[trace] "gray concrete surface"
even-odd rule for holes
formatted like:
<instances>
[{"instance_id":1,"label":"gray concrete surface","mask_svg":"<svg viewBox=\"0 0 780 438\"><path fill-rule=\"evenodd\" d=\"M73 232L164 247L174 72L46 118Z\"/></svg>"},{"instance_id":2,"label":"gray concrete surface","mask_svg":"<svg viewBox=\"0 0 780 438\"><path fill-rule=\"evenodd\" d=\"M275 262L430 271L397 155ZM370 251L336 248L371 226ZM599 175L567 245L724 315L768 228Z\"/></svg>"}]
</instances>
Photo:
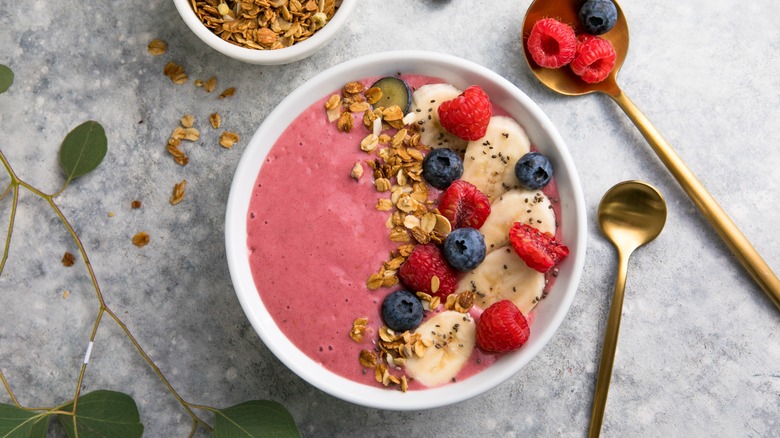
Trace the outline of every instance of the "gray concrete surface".
<instances>
[{"instance_id":1,"label":"gray concrete surface","mask_svg":"<svg viewBox=\"0 0 780 438\"><path fill-rule=\"evenodd\" d=\"M594 216L601 196L613 183L638 178L658 186L670 205L667 227L657 241L637 252L632 259L621 334L604 426L604 436L777 436L780 432L780 314L739 265L617 106L603 96L569 98L553 94L536 82L523 60L519 32L528 1L469 2L461 0L363 0L345 28L324 51L295 64L268 68L233 61L204 45L184 26L171 1L126 2L0 1L0 62L13 68L17 82L0 99L0 146L21 178L48 192L62 185L56 154L65 133L85 120L96 119L107 129L110 151L98 170L73 183L57 201L83 240L108 303L120 315L180 393L191 402L222 407L250 399L268 398L285 404L306 436L583 436L587 430L598 360L616 267L616 253L598 231ZM483 64L514 83L538 103L560 130L579 169L590 218L587 262L579 292L560 330L542 353L515 377L484 395L447 408L411 413L386 412L354 406L318 391L285 368L265 347L249 325L232 290L223 245L224 211L232 175L246 144L265 116L292 90L319 71L356 56L394 49L422 49L453 54ZM623 89L667 138L776 271L780 270L780 178L780 141L776 132L780 115L780 4L769 0L746 2L692 0L687 2L623 0L622 6L631 23L631 50L619 77ZM55 405L71 397L98 305L83 263L67 269L59 261L64 251L75 252L75 246L48 206L27 192L21 198L8 261L0 280L0 366L23 405ZM190 420L112 322L103 321L84 383L85 392L100 388L127 392L137 400L147 436L187 436ZM203 129L200 142L186 147L192 161L185 169L174 164L163 148L182 114L193 113L203 127L210 112L220 111L225 127L243 138L231 151L219 148L215 130ZM223 101L193 86L192 79L218 76L218 89L235 85L237 94ZM173 85L161 72L171 59L183 65L191 79L186 85ZM187 200L174 208L167 203L173 184L187 178ZM145 46L156 37L170 44L164 56L150 57ZM139 231L149 231L153 241L140 250L129 241ZM10 212L9 199L0 202L3 236ZM131 210L132 200L141 199L143 208ZM0 403L11 400L0 390Z\"/></svg>"}]
</instances>

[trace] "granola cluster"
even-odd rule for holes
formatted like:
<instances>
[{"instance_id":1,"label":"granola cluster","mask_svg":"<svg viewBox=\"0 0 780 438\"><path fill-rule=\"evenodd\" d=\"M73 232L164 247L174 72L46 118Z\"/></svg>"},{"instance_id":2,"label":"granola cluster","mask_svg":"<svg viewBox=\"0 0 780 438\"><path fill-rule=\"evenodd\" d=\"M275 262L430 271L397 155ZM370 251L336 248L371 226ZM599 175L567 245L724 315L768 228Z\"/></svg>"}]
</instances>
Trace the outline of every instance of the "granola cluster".
<instances>
[{"instance_id":1,"label":"granola cluster","mask_svg":"<svg viewBox=\"0 0 780 438\"><path fill-rule=\"evenodd\" d=\"M332 18L341 2L340 0L246 0L242 1L228 0L190 0L192 8L203 24L223 40L241 47L260 50L271 50L284 48L307 39L324 26Z\"/></svg>"},{"instance_id":2,"label":"granola cluster","mask_svg":"<svg viewBox=\"0 0 780 438\"><path fill-rule=\"evenodd\" d=\"M414 123L414 116L406 116L397 104L387 108L374 106L382 97L382 90L376 87L366 88L361 82L350 82L337 94L331 95L324 105L329 122L336 124L339 131L348 132L355 128L355 119L359 120L369 132L361 141L359 147L369 156L364 162L372 176L375 189L380 195L375 206L377 210L390 212L385 225L389 231L389 239L400 244L378 270L367 279L366 286L370 291L399 284L398 271L417 244L442 243L452 227L448 219L439 213L433 200L429 199L429 188L422 175L422 161L429 148L420 142L419 125ZM401 371L408 358L424 356L427 349L434 346L431 340L423 339L421 334L408 331L398 333L384 325L380 328L373 350L364 349L360 352L359 361L364 368L374 370L375 379L385 386L397 385L401 391L407 392L409 380ZM449 295L444 305L445 309L468 313L474 303L475 295L471 290ZM370 331L368 318L362 316L354 321L349 334L356 343L362 343ZM435 310L442 304L440 298L423 292L416 292L426 311ZM364 175L363 163L357 162L350 170L350 176L359 181ZM438 289L438 284L432 284L432 291ZM432 283L438 280L434 275Z\"/></svg>"},{"instance_id":3,"label":"granola cluster","mask_svg":"<svg viewBox=\"0 0 780 438\"><path fill-rule=\"evenodd\" d=\"M183 141L194 142L200 140L200 132L195 126L195 117L191 114L186 114L180 120L179 125L174 128L169 137L166 146L166 150L176 163L185 167L189 162L189 158L183 147ZM184 67L170 60L163 68L163 74L169 78L172 83L179 85L187 83L189 79ZM169 201L170 205L176 205L184 201L187 181L183 178L180 182L174 183ZM167 43L159 39L154 39L148 43L147 50L150 55L159 56L167 53L168 47ZM240 139L238 134L228 131L223 131L219 138L219 144L226 149L232 148ZM211 94L216 88L218 79L212 75L208 80L195 79L193 84ZM140 232L132 237L132 243L138 247L143 247L151 241L148 232ZM209 123L213 129L219 129L222 125L222 118L219 113L215 112L209 115ZM223 99L234 95L236 91L235 87L227 87L217 98ZM132 209L137 209L141 207L141 200L133 200ZM109 211L109 217L113 217L115 213Z\"/></svg>"},{"instance_id":4,"label":"granola cluster","mask_svg":"<svg viewBox=\"0 0 780 438\"><path fill-rule=\"evenodd\" d=\"M365 349L361 350L358 360L365 369L373 369L376 381L387 387L396 384L401 391L406 392L408 388L409 378L401 372L408 359L414 357L422 358L429 347L440 348L429 339L423 338L422 334L409 331L397 332L384 325L380 328L373 350ZM461 293L449 295L444 306L445 310L453 310L466 314L470 311L476 295L470 291L465 291ZM354 320L350 336L356 343L362 343L366 334L370 332L368 325L369 321L365 316ZM415 293L421 300L425 309L430 311L436 309L440 304L439 298L422 292Z\"/></svg>"},{"instance_id":5,"label":"granola cluster","mask_svg":"<svg viewBox=\"0 0 780 438\"><path fill-rule=\"evenodd\" d=\"M349 132L354 128L354 121L357 117L370 132L360 141L360 149L373 157L364 161L371 172L376 190L381 194L375 206L377 210L391 212L386 223L390 240L401 244L382 265L377 272L370 276L366 284L369 290L375 290L381 287L391 287L399 283L397 275L398 269L412 251L416 243L441 243L452 228L447 218L441 215L435 206L434 201L429 199L429 188L422 175L423 154L430 149L420 142L420 134L416 125L404 115L400 107L393 105L387 108L373 107L382 97L382 90L376 87L366 88L361 82L350 82L344 86L340 94L333 94L324 105L329 122L336 122L338 130ZM362 164L356 162L349 174L356 180L360 179L364 172Z\"/></svg>"}]
</instances>

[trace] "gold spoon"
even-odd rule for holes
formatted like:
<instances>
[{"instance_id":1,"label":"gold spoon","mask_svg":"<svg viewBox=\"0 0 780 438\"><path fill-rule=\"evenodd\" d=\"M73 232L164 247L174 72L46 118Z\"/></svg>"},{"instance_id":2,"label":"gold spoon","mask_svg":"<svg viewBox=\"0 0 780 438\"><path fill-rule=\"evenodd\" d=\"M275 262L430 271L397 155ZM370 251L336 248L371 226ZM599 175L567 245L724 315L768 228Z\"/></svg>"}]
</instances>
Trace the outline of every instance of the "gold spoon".
<instances>
[{"instance_id":1,"label":"gold spoon","mask_svg":"<svg viewBox=\"0 0 780 438\"><path fill-rule=\"evenodd\" d=\"M639 181L626 181L613 186L602 198L598 211L598 219L601 230L617 249L619 258L619 267L607 324L595 392L589 434L591 438L599 436L610 382L621 317L629 257L635 249L653 240L659 235L665 224L667 213L666 205L660 193L650 185Z\"/></svg>"},{"instance_id":2,"label":"gold spoon","mask_svg":"<svg viewBox=\"0 0 780 438\"><path fill-rule=\"evenodd\" d=\"M582 32L578 17L578 11L582 0L536 0L529 6L524 20L522 34L526 60L533 73L545 85L552 90L565 95L580 95L596 92L603 93L612 98L628 116L648 142L663 163L734 254L775 305L780 309L780 281L770 268L747 239L696 177L656 129L619 87L616 81L617 72L625 60L629 43L629 36L627 22L620 6L616 3L618 16L616 25L608 32L600 36L611 41L616 51L616 61L615 68L604 81L596 84L585 83L567 67L556 69L548 69L537 66L527 49L527 39L533 26L540 18L553 17L574 26L576 33Z\"/></svg>"}]
</instances>

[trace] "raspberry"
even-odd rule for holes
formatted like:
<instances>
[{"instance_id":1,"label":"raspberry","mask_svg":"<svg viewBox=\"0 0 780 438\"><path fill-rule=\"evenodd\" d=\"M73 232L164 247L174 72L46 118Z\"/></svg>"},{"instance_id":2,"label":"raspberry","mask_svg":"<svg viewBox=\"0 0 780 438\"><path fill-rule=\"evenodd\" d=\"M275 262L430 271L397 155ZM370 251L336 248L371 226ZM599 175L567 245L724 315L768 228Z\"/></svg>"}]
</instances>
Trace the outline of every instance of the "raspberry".
<instances>
[{"instance_id":1,"label":"raspberry","mask_svg":"<svg viewBox=\"0 0 780 438\"><path fill-rule=\"evenodd\" d=\"M454 292L458 282L455 270L448 265L441 251L435 244L430 243L423 245L417 245L407 259L401 266L398 273L400 279L410 290L423 292L440 297L443 303L447 296ZM435 275L439 280L439 286L435 293L432 289L431 280Z\"/></svg>"},{"instance_id":2,"label":"raspberry","mask_svg":"<svg viewBox=\"0 0 780 438\"><path fill-rule=\"evenodd\" d=\"M538 21L534 24L527 41L527 47L533 59L539 66L547 68L559 68L569 63L574 59L577 43L574 29L567 24L552 18L546 18Z\"/></svg>"},{"instance_id":3,"label":"raspberry","mask_svg":"<svg viewBox=\"0 0 780 438\"><path fill-rule=\"evenodd\" d=\"M483 351L501 353L515 350L521 347L528 339L530 335L530 329L527 320L515 304L508 300L501 300L488 307L480 316L476 326L476 343Z\"/></svg>"},{"instance_id":4,"label":"raspberry","mask_svg":"<svg viewBox=\"0 0 780 438\"><path fill-rule=\"evenodd\" d=\"M439 201L438 208L442 215L448 219L453 228L459 228L468 227L479 229L484 223L490 213L491 209L489 198L472 184L464 180L455 180L442 194Z\"/></svg>"},{"instance_id":5,"label":"raspberry","mask_svg":"<svg viewBox=\"0 0 780 438\"><path fill-rule=\"evenodd\" d=\"M570 66L573 72L580 77L587 83L597 83L603 81L614 68L616 60L616 53L612 45L608 40L593 35L581 34L577 39L576 55Z\"/></svg>"},{"instance_id":6,"label":"raspberry","mask_svg":"<svg viewBox=\"0 0 780 438\"><path fill-rule=\"evenodd\" d=\"M520 258L531 268L544 273L564 259L569 253L568 247L556 241L553 235L548 232L542 233L537 229L526 224L515 222L509 232L509 237L511 244Z\"/></svg>"},{"instance_id":7,"label":"raspberry","mask_svg":"<svg viewBox=\"0 0 780 438\"><path fill-rule=\"evenodd\" d=\"M442 127L448 132L468 141L478 140L485 135L492 113L492 107L488 96L480 87L475 85L468 88L456 98L444 102L439 106L438 113Z\"/></svg>"}]
</instances>

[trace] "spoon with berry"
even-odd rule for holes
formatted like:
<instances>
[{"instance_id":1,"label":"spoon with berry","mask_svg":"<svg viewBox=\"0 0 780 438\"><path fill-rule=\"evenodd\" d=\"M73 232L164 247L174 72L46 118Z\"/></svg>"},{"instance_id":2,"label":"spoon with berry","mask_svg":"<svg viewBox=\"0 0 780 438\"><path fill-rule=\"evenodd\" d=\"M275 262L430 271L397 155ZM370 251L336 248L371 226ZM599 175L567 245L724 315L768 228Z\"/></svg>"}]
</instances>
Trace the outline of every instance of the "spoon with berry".
<instances>
[{"instance_id":1,"label":"spoon with berry","mask_svg":"<svg viewBox=\"0 0 780 438\"><path fill-rule=\"evenodd\" d=\"M522 29L525 58L532 72L547 87L561 94L575 96L593 93L602 93L613 99L632 121L660 159L729 248L776 306L780 309L780 281L749 241L648 119L623 92L617 83L616 76L626 57L629 41L627 21L619 5L613 0L534 0L527 10Z\"/></svg>"}]
</instances>

